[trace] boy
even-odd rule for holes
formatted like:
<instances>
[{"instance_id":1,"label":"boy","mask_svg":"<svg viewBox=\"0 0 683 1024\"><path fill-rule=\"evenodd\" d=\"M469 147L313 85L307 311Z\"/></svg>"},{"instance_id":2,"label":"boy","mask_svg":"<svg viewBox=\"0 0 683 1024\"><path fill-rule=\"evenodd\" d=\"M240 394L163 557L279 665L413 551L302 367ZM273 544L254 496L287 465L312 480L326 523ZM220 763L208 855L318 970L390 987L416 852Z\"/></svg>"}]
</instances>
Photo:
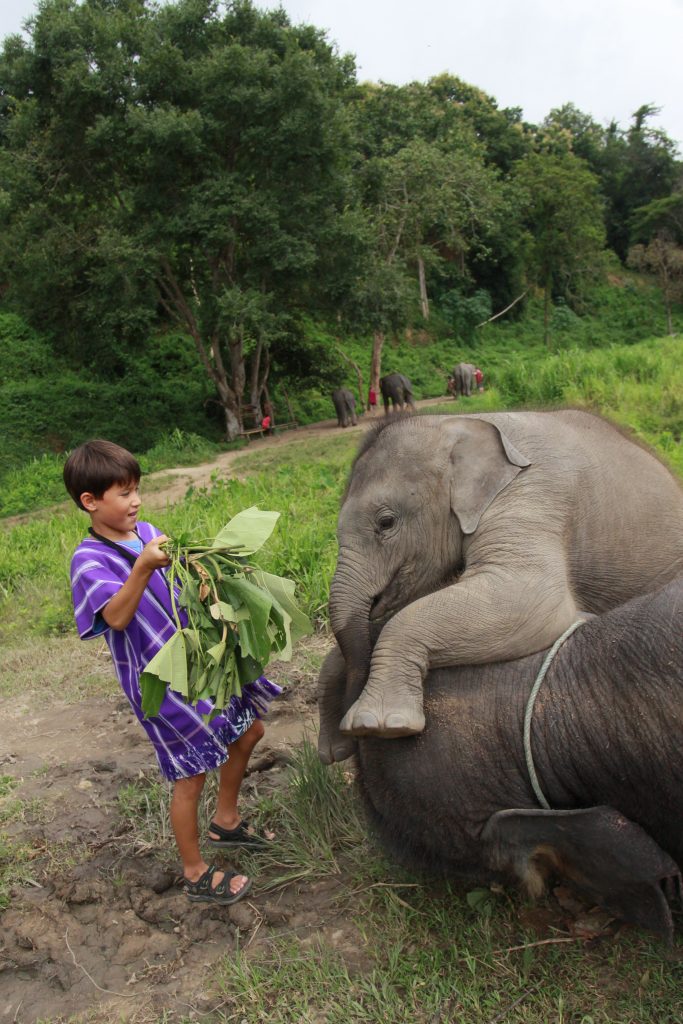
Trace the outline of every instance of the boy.
<instances>
[{"instance_id":1,"label":"boy","mask_svg":"<svg viewBox=\"0 0 683 1024\"><path fill-rule=\"evenodd\" d=\"M104 635L111 651L117 677L135 713L153 744L162 774L174 783L170 809L171 822L182 863L185 890L190 900L230 905L245 896L253 883L244 875L222 872L206 862L200 853L197 814L207 770L220 769L216 812L209 828L208 845L217 849L263 844L240 817L236 805L249 757L265 731L260 716L281 689L263 677L244 687L241 699L233 697L229 706L208 724L204 719L212 705L205 700L192 707L168 689L158 716L143 718L139 680L143 668L176 630L166 572L170 560L161 546L167 538L151 524L138 521L140 468L132 453L107 440L93 440L80 445L67 459L64 469L65 486L77 505L90 515L89 537L82 541L71 560L71 578L76 624L82 640Z\"/></svg>"}]
</instances>

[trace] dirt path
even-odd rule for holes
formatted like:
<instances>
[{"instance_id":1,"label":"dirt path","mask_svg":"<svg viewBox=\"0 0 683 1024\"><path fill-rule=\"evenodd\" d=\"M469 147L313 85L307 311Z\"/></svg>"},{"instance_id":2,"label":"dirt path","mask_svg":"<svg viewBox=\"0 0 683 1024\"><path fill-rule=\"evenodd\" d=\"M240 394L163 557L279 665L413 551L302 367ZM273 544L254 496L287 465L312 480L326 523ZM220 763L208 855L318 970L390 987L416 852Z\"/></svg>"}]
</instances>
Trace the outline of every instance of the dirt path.
<instances>
[{"instance_id":1,"label":"dirt path","mask_svg":"<svg viewBox=\"0 0 683 1024\"><path fill-rule=\"evenodd\" d=\"M224 453L212 462L193 467L180 467L170 470L163 470L146 478L152 480L172 476L173 480L160 489L145 495L145 505L151 509L156 509L183 499L189 486L200 487L208 485L216 473L218 479L229 475L234 461L248 456L249 448ZM326 437L333 433L342 433L335 418L313 424L292 429L280 434L252 440L249 447L256 451L266 448L274 448L292 444L304 444L315 438ZM345 432L352 435L361 433L379 420L382 414L378 412L374 417L365 415L355 427L345 428ZM442 405L449 398L433 398L419 401L415 404L419 408L426 408L435 405Z\"/></svg>"},{"instance_id":2,"label":"dirt path","mask_svg":"<svg viewBox=\"0 0 683 1024\"><path fill-rule=\"evenodd\" d=\"M327 437L334 433L342 433L335 418L288 430L275 435L252 439L247 447L222 453L213 461L194 466L170 468L146 475L143 482L153 484L153 488L145 491L144 499L145 507L151 510L159 509L182 500L190 486L197 488L211 485L212 478L230 477L233 464L236 460L248 458L250 450L256 451L294 444L304 444L314 438ZM48 517L55 512L71 508L71 502L67 501L56 506L33 513L24 513L0 519L0 526L7 528L25 523L35 518ZM368 416L362 417L356 426L345 428L348 434L359 434L381 418L382 413L377 412L374 417ZM435 405L442 405L450 399L446 397L421 400L416 403L417 408L425 408Z\"/></svg>"},{"instance_id":3,"label":"dirt path","mask_svg":"<svg viewBox=\"0 0 683 1024\"><path fill-rule=\"evenodd\" d=\"M213 909L189 904L179 885L178 865L167 835L167 814L154 800L168 791L164 785L140 791L140 783L159 779L149 743L119 690L102 648L69 638L51 647L53 679L61 670L65 693L71 673L98 679L99 694L71 703L54 699L23 703L0 699L0 793L0 829L15 847L16 883L10 889L10 903L1 918L0 961L0 1022L15 1024L67 1020L86 1011L88 1022L178 1020L209 1012L221 999L209 990L210 967L239 942L261 941L287 930L302 938L315 932L340 935L353 927L330 913L330 885L291 885L275 895L259 891L258 864L234 858L220 862L256 875L251 897L233 907ZM314 738L316 725L315 686L317 667L330 642L319 635L302 644L295 662L270 666L269 675L287 685L286 695L274 704L267 721L266 737L255 753L243 790L243 808L282 786L292 750L307 734ZM122 814L122 800L133 805L133 816ZM0 856L10 856L10 846L0 844Z\"/></svg>"}]
</instances>

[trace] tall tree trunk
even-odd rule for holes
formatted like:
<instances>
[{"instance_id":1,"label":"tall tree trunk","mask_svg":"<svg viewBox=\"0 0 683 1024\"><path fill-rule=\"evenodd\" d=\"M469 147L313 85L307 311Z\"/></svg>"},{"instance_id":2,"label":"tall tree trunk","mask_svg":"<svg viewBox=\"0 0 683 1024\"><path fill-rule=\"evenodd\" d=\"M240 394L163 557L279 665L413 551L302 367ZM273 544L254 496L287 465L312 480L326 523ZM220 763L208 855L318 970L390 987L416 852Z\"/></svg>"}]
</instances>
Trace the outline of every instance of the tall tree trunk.
<instances>
[{"instance_id":1,"label":"tall tree trunk","mask_svg":"<svg viewBox=\"0 0 683 1024\"><path fill-rule=\"evenodd\" d=\"M424 261L421 255L417 257L418 268L419 284L422 315L425 320L429 319L430 313L429 302L426 287L426 281Z\"/></svg>"},{"instance_id":2,"label":"tall tree trunk","mask_svg":"<svg viewBox=\"0 0 683 1024\"><path fill-rule=\"evenodd\" d=\"M381 374L381 360L382 350L385 339L384 331L375 330L373 334L373 344L371 362L370 381L370 385L378 394L379 390L379 381Z\"/></svg>"},{"instance_id":3,"label":"tall tree trunk","mask_svg":"<svg viewBox=\"0 0 683 1024\"><path fill-rule=\"evenodd\" d=\"M246 376L244 360L243 331L240 326L229 340L229 349L231 372L231 385L237 399L238 408L241 410L246 381ZM242 419L240 410L239 419Z\"/></svg>"},{"instance_id":4,"label":"tall tree trunk","mask_svg":"<svg viewBox=\"0 0 683 1024\"><path fill-rule=\"evenodd\" d=\"M226 437L228 441L233 440L238 437L242 429L242 424L239 405L237 397L225 378L219 380L214 377L214 381L223 411L224 417Z\"/></svg>"},{"instance_id":5,"label":"tall tree trunk","mask_svg":"<svg viewBox=\"0 0 683 1024\"><path fill-rule=\"evenodd\" d=\"M241 338L237 338L236 343L230 342L232 378L230 382L223 362L220 341L215 333L205 343L194 310L192 301L188 301L181 288L169 261L164 258L160 262L160 271L157 277L160 303L183 330L188 330L193 340L201 362L215 387L224 413L227 440L234 440L242 430L241 397L244 386L244 368Z\"/></svg>"},{"instance_id":6,"label":"tall tree trunk","mask_svg":"<svg viewBox=\"0 0 683 1024\"><path fill-rule=\"evenodd\" d=\"M259 387L260 365L263 346L260 338L250 359L249 382L249 399L251 408L254 410L255 415L259 413L261 408L261 392Z\"/></svg>"}]
</instances>

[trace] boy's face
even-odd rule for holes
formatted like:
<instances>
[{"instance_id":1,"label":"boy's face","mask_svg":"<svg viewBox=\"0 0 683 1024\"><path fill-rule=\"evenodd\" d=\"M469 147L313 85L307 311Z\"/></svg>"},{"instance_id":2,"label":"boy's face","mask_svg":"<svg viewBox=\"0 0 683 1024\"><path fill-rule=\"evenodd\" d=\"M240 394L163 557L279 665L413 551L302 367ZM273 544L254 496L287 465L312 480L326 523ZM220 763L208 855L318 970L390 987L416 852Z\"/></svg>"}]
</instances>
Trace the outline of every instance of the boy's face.
<instances>
[{"instance_id":1,"label":"boy's face","mask_svg":"<svg viewBox=\"0 0 683 1024\"><path fill-rule=\"evenodd\" d=\"M95 530L110 539L125 539L134 531L141 502L138 480L111 485L99 498L88 492L81 495L82 504L89 513Z\"/></svg>"}]
</instances>

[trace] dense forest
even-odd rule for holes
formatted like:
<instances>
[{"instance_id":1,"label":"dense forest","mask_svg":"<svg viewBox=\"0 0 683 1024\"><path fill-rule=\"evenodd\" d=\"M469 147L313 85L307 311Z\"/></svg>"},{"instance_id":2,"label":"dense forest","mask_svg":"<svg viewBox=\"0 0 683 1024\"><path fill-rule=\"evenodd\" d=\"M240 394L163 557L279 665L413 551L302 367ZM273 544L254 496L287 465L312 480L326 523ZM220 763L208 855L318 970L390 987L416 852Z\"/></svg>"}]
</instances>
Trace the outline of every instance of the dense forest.
<instances>
[{"instance_id":1,"label":"dense forest","mask_svg":"<svg viewBox=\"0 0 683 1024\"><path fill-rule=\"evenodd\" d=\"M25 36L8 36L0 54L0 434L0 473L44 451L63 452L87 436L105 434L139 452L149 448L171 427L232 441L268 401L282 419L330 416L329 390L346 380L363 394L389 361L418 362L404 347L430 348L432 380L480 342L483 325L535 325L517 338L556 353L572 325L586 347L675 332L683 282L683 169L672 140L650 124L657 109L645 101L627 126L602 126L571 104L550 111L541 124L526 123L519 108L500 109L492 96L450 74L403 86L359 82L352 62L315 26L291 24L284 10L260 11L247 0L226 4L191 0L160 6L146 0L41 0ZM605 333L580 330L597 311L604 313L610 283L624 294L620 314ZM632 294L644 274L657 290L657 326L652 303Z\"/></svg>"}]
</instances>

